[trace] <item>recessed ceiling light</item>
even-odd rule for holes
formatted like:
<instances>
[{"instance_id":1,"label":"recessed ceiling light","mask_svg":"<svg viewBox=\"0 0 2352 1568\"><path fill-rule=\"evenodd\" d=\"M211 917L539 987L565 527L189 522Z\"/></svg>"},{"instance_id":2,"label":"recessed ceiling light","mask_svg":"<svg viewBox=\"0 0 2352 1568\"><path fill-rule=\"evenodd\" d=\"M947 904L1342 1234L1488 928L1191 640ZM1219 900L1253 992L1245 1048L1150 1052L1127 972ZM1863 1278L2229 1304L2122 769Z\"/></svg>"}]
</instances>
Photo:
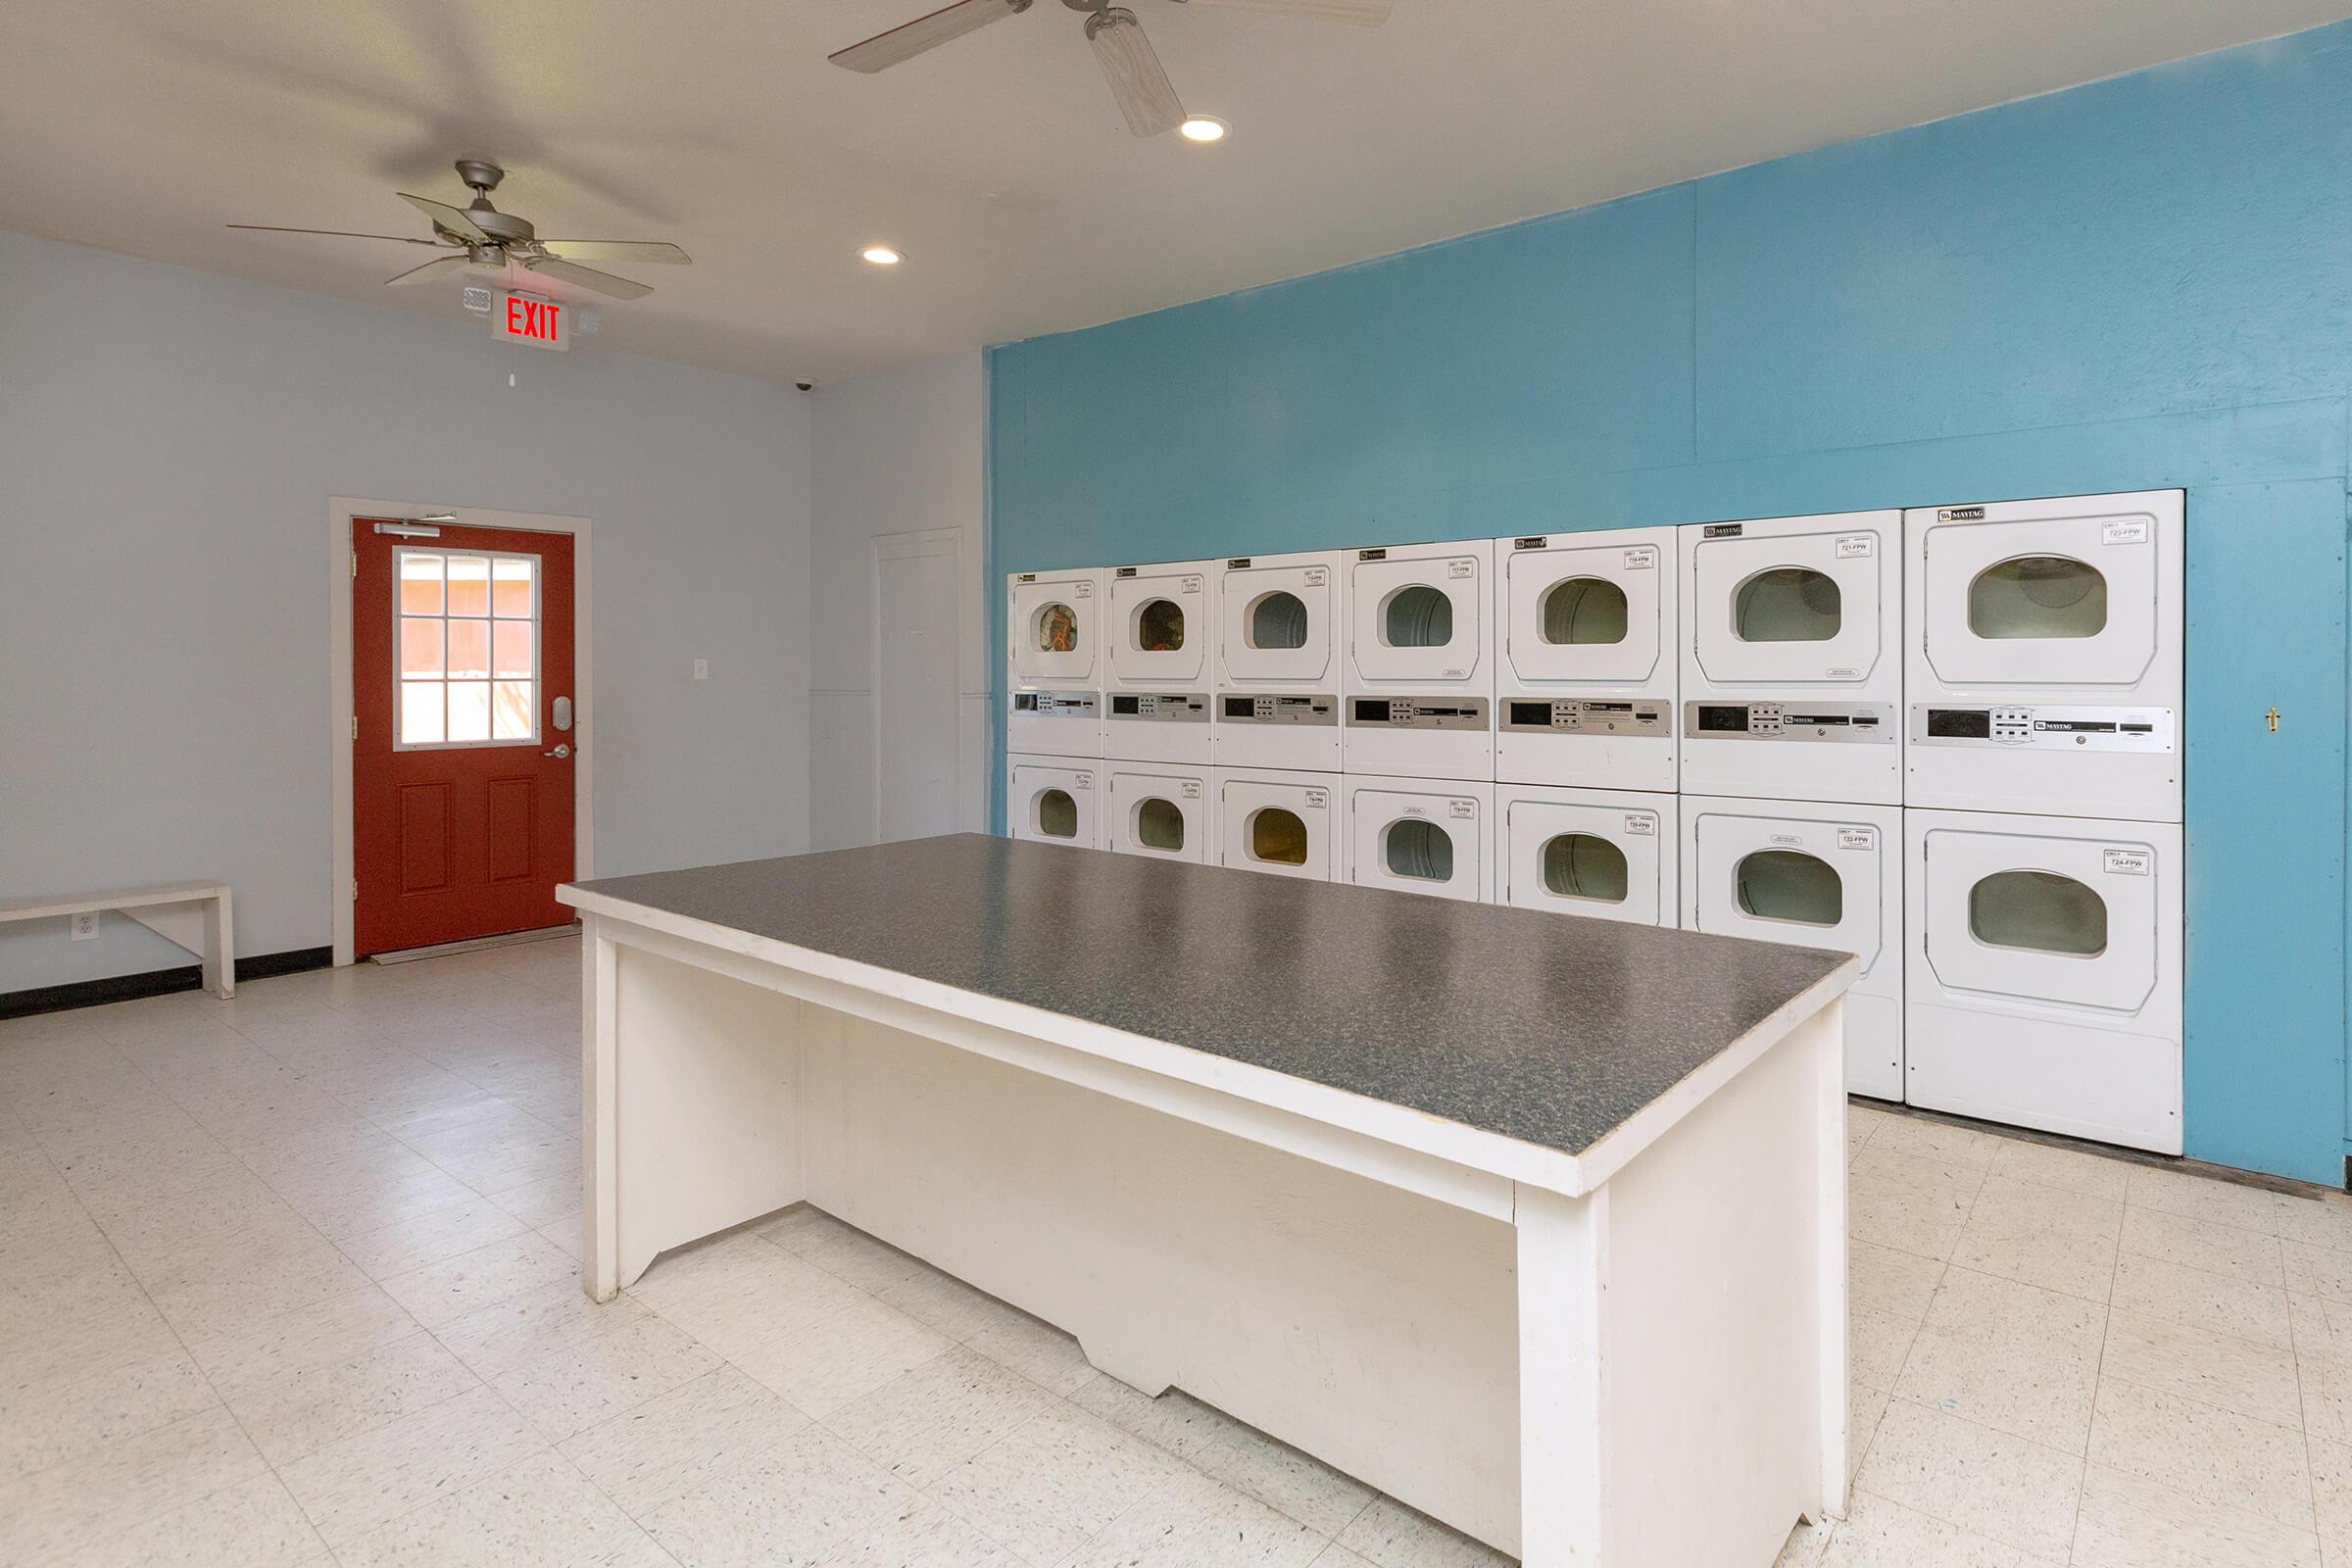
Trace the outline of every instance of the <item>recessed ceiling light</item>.
<instances>
[{"instance_id":1,"label":"recessed ceiling light","mask_svg":"<svg viewBox=\"0 0 2352 1568\"><path fill-rule=\"evenodd\" d=\"M865 248L861 254L864 261L877 266L896 266L903 260L902 254L896 250L884 245L873 245Z\"/></svg>"},{"instance_id":2,"label":"recessed ceiling light","mask_svg":"<svg viewBox=\"0 0 2352 1568\"><path fill-rule=\"evenodd\" d=\"M1231 130L1229 124L1220 119L1207 116L1191 116L1179 125L1180 134L1189 140L1199 143L1213 143L1223 140Z\"/></svg>"}]
</instances>

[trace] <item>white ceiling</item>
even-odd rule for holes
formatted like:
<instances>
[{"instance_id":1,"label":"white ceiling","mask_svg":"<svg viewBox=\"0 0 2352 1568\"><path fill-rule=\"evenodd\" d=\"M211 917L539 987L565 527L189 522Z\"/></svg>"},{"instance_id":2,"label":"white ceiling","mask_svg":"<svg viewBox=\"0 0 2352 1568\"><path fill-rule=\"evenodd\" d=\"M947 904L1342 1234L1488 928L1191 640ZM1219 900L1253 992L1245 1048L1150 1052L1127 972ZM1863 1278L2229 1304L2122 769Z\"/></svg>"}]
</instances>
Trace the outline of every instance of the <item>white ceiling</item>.
<instances>
[{"instance_id":1,"label":"white ceiling","mask_svg":"<svg viewBox=\"0 0 2352 1568\"><path fill-rule=\"evenodd\" d=\"M1152 0L1126 0L1142 16L1190 110L1228 118L1235 135L1214 149L1126 133L1071 13L1053 0L876 77L831 68L824 55L945 0L9 0L0 6L0 227L456 318L457 281L390 291L380 282L424 255L408 247L225 231L228 220L423 234L395 187L463 203L450 159L479 153L510 169L497 200L552 236L676 239L697 258L692 269L641 269L654 297L604 306L601 344L773 377L835 378L979 345L1103 321L2333 20L2344 0L1398 0L1389 25L1368 29ZM906 251L906 265L883 272L856 254L876 239Z\"/></svg>"}]
</instances>

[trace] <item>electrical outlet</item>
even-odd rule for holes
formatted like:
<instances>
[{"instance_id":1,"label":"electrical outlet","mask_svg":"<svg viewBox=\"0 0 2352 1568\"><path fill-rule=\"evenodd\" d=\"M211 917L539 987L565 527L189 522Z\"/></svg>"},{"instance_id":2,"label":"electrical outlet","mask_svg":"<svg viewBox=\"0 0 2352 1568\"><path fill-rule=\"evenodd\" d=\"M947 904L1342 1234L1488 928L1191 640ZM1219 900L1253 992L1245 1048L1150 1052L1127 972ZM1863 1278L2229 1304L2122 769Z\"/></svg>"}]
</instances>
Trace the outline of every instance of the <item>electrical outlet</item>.
<instances>
[{"instance_id":1,"label":"electrical outlet","mask_svg":"<svg viewBox=\"0 0 2352 1568\"><path fill-rule=\"evenodd\" d=\"M71 939L74 941L95 940L100 936L98 911L85 911L72 915Z\"/></svg>"},{"instance_id":2,"label":"electrical outlet","mask_svg":"<svg viewBox=\"0 0 2352 1568\"><path fill-rule=\"evenodd\" d=\"M693 662L693 680L702 681L709 679L709 659L696 659Z\"/></svg>"}]
</instances>

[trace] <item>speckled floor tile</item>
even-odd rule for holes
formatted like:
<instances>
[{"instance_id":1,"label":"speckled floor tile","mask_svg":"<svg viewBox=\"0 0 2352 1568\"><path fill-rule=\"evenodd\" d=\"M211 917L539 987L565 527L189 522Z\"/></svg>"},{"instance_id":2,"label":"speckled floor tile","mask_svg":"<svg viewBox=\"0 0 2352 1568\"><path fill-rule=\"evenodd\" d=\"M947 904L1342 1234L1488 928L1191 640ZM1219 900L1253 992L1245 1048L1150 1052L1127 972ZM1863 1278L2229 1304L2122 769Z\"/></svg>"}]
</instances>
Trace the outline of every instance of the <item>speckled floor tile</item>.
<instances>
[{"instance_id":1,"label":"speckled floor tile","mask_svg":"<svg viewBox=\"0 0 2352 1568\"><path fill-rule=\"evenodd\" d=\"M912 1508L917 1494L822 1428L810 1426L756 1455L726 1463L697 1487L658 1506L640 1520L657 1542L686 1568L745 1568L814 1564L888 1517Z\"/></svg>"},{"instance_id":2,"label":"speckled floor tile","mask_svg":"<svg viewBox=\"0 0 2352 1568\"><path fill-rule=\"evenodd\" d=\"M527 1227L512 1213L484 1199L437 1207L380 1228L338 1239L337 1248L378 1281L450 1258L522 1233Z\"/></svg>"},{"instance_id":3,"label":"speckled floor tile","mask_svg":"<svg viewBox=\"0 0 2352 1568\"><path fill-rule=\"evenodd\" d=\"M951 1341L877 1300L862 1297L840 1310L810 1324L798 1336L776 1338L752 1348L729 1350L729 1360L810 1415L820 1419L951 1348Z\"/></svg>"},{"instance_id":4,"label":"speckled floor tile","mask_svg":"<svg viewBox=\"0 0 2352 1568\"><path fill-rule=\"evenodd\" d=\"M594 1303L582 1293L575 1275L476 1309L432 1330L436 1338L485 1380L494 1379L539 1357L644 1318L648 1310L624 1294L606 1303Z\"/></svg>"},{"instance_id":5,"label":"speckled floor tile","mask_svg":"<svg viewBox=\"0 0 2352 1568\"><path fill-rule=\"evenodd\" d=\"M2101 1366L2102 1375L2228 1409L2277 1425L2301 1427L2303 1415L2295 1359L2291 1352L2187 1325L2118 1311L2111 1316Z\"/></svg>"},{"instance_id":6,"label":"speckled floor tile","mask_svg":"<svg viewBox=\"0 0 2352 1568\"><path fill-rule=\"evenodd\" d=\"M2128 1210L2122 1236L2123 1250L2262 1286L2284 1286L2281 1243L2273 1235L2212 1220L2134 1205Z\"/></svg>"},{"instance_id":7,"label":"speckled floor tile","mask_svg":"<svg viewBox=\"0 0 2352 1568\"><path fill-rule=\"evenodd\" d=\"M211 1385L185 1351L175 1349L140 1361L28 1385L0 1387L0 1482L20 1478L172 1424L220 1403Z\"/></svg>"},{"instance_id":8,"label":"speckled floor tile","mask_svg":"<svg viewBox=\"0 0 2352 1568\"><path fill-rule=\"evenodd\" d=\"M228 1396L229 1406L262 1452L274 1465L283 1466L335 1443L371 1430L478 1387L481 1380L429 1335L420 1333L388 1343L354 1358L301 1368L270 1381L242 1385Z\"/></svg>"},{"instance_id":9,"label":"speckled floor tile","mask_svg":"<svg viewBox=\"0 0 2352 1568\"><path fill-rule=\"evenodd\" d=\"M721 1367L584 1431L561 1444L560 1450L629 1513L640 1517L727 1466L757 1456L810 1424L807 1415L731 1365Z\"/></svg>"},{"instance_id":10,"label":"speckled floor tile","mask_svg":"<svg viewBox=\"0 0 2352 1568\"><path fill-rule=\"evenodd\" d=\"M1992 1174L1983 1183L1951 1257L1954 1265L2102 1303L2109 1298L2125 1210L2120 1202Z\"/></svg>"},{"instance_id":11,"label":"speckled floor tile","mask_svg":"<svg viewBox=\"0 0 2352 1568\"><path fill-rule=\"evenodd\" d=\"M963 1342L972 1349L1015 1371L1056 1395L1064 1397L1099 1374L1086 1358L1079 1342L1067 1333L1025 1314L982 1328Z\"/></svg>"},{"instance_id":12,"label":"speckled floor tile","mask_svg":"<svg viewBox=\"0 0 2352 1568\"><path fill-rule=\"evenodd\" d=\"M565 1460L547 1451L337 1547L340 1568L666 1568L672 1561L644 1531Z\"/></svg>"},{"instance_id":13,"label":"speckled floor tile","mask_svg":"<svg viewBox=\"0 0 2352 1568\"><path fill-rule=\"evenodd\" d=\"M1061 1568L1307 1568L1332 1543L1328 1537L1248 1495L1204 1476L1191 1474L1178 1476L1116 1518L1108 1527L1062 1561Z\"/></svg>"},{"instance_id":14,"label":"speckled floor tile","mask_svg":"<svg viewBox=\"0 0 2352 1568\"><path fill-rule=\"evenodd\" d=\"M556 1443L690 1382L722 1365L718 1356L662 1318L648 1316L550 1352L500 1375L491 1386L549 1442Z\"/></svg>"},{"instance_id":15,"label":"speckled floor tile","mask_svg":"<svg viewBox=\"0 0 2352 1568\"><path fill-rule=\"evenodd\" d=\"M280 1468L279 1474L328 1544L338 1549L384 1523L416 1510L508 1468L547 1446L526 1422L485 1386L337 1443Z\"/></svg>"},{"instance_id":16,"label":"speckled floor tile","mask_svg":"<svg viewBox=\"0 0 2352 1568\"><path fill-rule=\"evenodd\" d=\"M2302 1530L2316 1530L2311 1477L2302 1432L2104 1376L2100 1383L2089 1446L2089 1460L2206 1501L2230 1504Z\"/></svg>"},{"instance_id":17,"label":"speckled floor tile","mask_svg":"<svg viewBox=\"0 0 2352 1568\"><path fill-rule=\"evenodd\" d=\"M1051 1565L1089 1541L1145 1496L1186 1472L1172 1457L1065 1403L1051 1406L928 1488L928 1494L1029 1563Z\"/></svg>"},{"instance_id":18,"label":"speckled floor tile","mask_svg":"<svg viewBox=\"0 0 2352 1568\"><path fill-rule=\"evenodd\" d=\"M2082 1464L2080 1456L1897 1399L1888 1405L1855 1482L1856 1488L2006 1544L2031 1556L2063 1563L2068 1555L2079 1501Z\"/></svg>"},{"instance_id":19,"label":"speckled floor tile","mask_svg":"<svg viewBox=\"0 0 2352 1568\"><path fill-rule=\"evenodd\" d=\"M236 1484L138 1525L92 1549L90 1557L117 1568L290 1568L322 1560L327 1548L282 1483L272 1473Z\"/></svg>"},{"instance_id":20,"label":"speckled floor tile","mask_svg":"<svg viewBox=\"0 0 2352 1568\"><path fill-rule=\"evenodd\" d=\"M1237 1423L1192 1461L1199 1468L1232 1488L1325 1536L1336 1537L1360 1514L1376 1494L1371 1488L1301 1451L1246 1425Z\"/></svg>"},{"instance_id":21,"label":"speckled floor tile","mask_svg":"<svg viewBox=\"0 0 2352 1568\"><path fill-rule=\"evenodd\" d=\"M825 1426L895 1475L920 1491L1054 1403L1052 1393L973 1350L956 1347L906 1372L889 1383L838 1408L825 1418Z\"/></svg>"},{"instance_id":22,"label":"speckled floor tile","mask_svg":"<svg viewBox=\"0 0 2352 1568\"><path fill-rule=\"evenodd\" d=\"M420 1325L376 1286L368 1286L265 1321L239 1333L190 1342L189 1352L224 1395L311 1367L354 1358L387 1343L423 1332Z\"/></svg>"},{"instance_id":23,"label":"speckled floor tile","mask_svg":"<svg viewBox=\"0 0 2352 1568\"><path fill-rule=\"evenodd\" d=\"M1180 1458L1192 1461L1217 1443L1237 1425L1231 1418L1175 1389L1152 1398L1107 1376L1087 1383L1069 1397L1073 1404Z\"/></svg>"},{"instance_id":24,"label":"speckled floor tile","mask_svg":"<svg viewBox=\"0 0 2352 1568\"><path fill-rule=\"evenodd\" d=\"M2320 1544L2314 1535L2225 1503L2187 1498L2163 1484L2094 1464L2087 1468L2072 1562L2075 1568L2321 1568Z\"/></svg>"},{"instance_id":25,"label":"speckled floor tile","mask_svg":"<svg viewBox=\"0 0 2352 1568\"><path fill-rule=\"evenodd\" d=\"M2211 1329L2279 1348L2291 1348L2293 1342L2286 1291L2127 1251L2119 1255L2110 1304L2114 1309Z\"/></svg>"},{"instance_id":26,"label":"speckled floor tile","mask_svg":"<svg viewBox=\"0 0 2352 1568\"><path fill-rule=\"evenodd\" d=\"M805 1203L758 1227L760 1234L801 1257L861 1289L878 1294L923 1271L927 1265Z\"/></svg>"},{"instance_id":27,"label":"speckled floor tile","mask_svg":"<svg viewBox=\"0 0 2352 1568\"><path fill-rule=\"evenodd\" d=\"M2001 1138L1988 1170L1992 1174L2116 1201L2124 1200L2133 1164L2114 1157L2019 1139Z\"/></svg>"},{"instance_id":28,"label":"speckled floor tile","mask_svg":"<svg viewBox=\"0 0 2352 1568\"><path fill-rule=\"evenodd\" d=\"M1981 1166L1959 1165L1881 1149L1875 1138L1849 1167L1848 1235L1883 1246L1936 1259L1948 1259L1958 1241L1986 1173Z\"/></svg>"},{"instance_id":29,"label":"speckled floor tile","mask_svg":"<svg viewBox=\"0 0 2352 1568\"><path fill-rule=\"evenodd\" d=\"M2275 1194L2259 1187L2229 1182L2186 1171L2134 1164L2128 1180L2127 1203L2251 1230L2276 1233L2278 1223Z\"/></svg>"},{"instance_id":30,"label":"speckled floor tile","mask_svg":"<svg viewBox=\"0 0 2352 1568\"><path fill-rule=\"evenodd\" d=\"M1387 1496L1376 1498L1338 1539L1337 1545L1378 1568L1507 1568L1513 1559ZM1327 1568L1334 1559L1328 1553L1316 1561Z\"/></svg>"},{"instance_id":31,"label":"speckled floor tile","mask_svg":"<svg viewBox=\"0 0 2352 1568\"><path fill-rule=\"evenodd\" d=\"M267 1465L225 1409L213 1408L0 1487L0 1563L37 1563L58 1555L88 1551L135 1527L164 1516L221 1490L267 1474Z\"/></svg>"},{"instance_id":32,"label":"speckled floor tile","mask_svg":"<svg viewBox=\"0 0 2352 1568\"><path fill-rule=\"evenodd\" d=\"M429 1329L453 1322L484 1307L514 1298L542 1287L578 1278L578 1263L561 1249L534 1234L524 1233L381 1281L382 1289Z\"/></svg>"},{"instance_id":33,"label":"speckled floor tile","mask_svg":"<svg viewBox=\"0 0 2352 1568\"><path fill-rule=\"evenodd\" d=\"M1853 1495L1847 1518L1838 1524L1820 1556L1811 1560L1821 1568L2055 1568L2066 1559L2034 1559L2010 1546L1873 1494L1859 1492Z\"/></svg>"},{"instance_id":34,"label":"speckled floor tile","mask_svg":"<svg viewBox=\"0 0 2352 1568\"><path fill-rule=\"evenodd\" d=\"M2087 1440L2106 1320L2106 1309L2081 1298L1954 1267L1947 1271L1891 1393L1896 1397L2080 1455Z\"/></svg>"}]
</instances>

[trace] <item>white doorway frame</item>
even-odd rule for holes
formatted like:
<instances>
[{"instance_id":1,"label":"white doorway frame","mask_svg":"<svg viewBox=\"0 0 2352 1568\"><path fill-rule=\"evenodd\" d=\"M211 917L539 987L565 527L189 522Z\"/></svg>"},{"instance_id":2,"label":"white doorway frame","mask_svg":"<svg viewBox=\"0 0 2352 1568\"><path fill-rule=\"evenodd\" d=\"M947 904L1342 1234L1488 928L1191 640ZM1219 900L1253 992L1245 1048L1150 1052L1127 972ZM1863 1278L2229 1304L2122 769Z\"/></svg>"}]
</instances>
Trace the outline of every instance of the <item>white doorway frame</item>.
<instances>
[{"instance_id":1,"label":"white doorway frame","mask_svg":"<svg viewBox=\"0 0 2352 1568\"><path fill-rule=\"evenodd\" d=\"M869 628L869 771L873 807L869 825L870 843L881 843L883 794L881 776L883 735L882 644L886 609L882 601L882 564L886 561L945 555L952 559L956 589L951 643L956 668L956 769L959 774L964 751L964 668L965 659L963 615L964 529L954 526L879 535L871 540ZM957 804L957 816L964 814L960 789Z\"/></svg>"},{"instance_id":2,"label":"white doorway frame","mask_svg":"<svg viewBox=\"0 0 2352 1568\"><path fill-rule=\"evenodd\" d=\"M326 527L329 623L331 793L333 828L332 878L329 889L334 965L345 966L355 962L354 888L356 872L352 733L354 718L352 594L352 527L356 517L417 520L429 517L453 527L475 527L571 535L574 540L574 881L593 875L592 736L591 518L509 512L413 502L395 502L337 496L330 498Z\"/></svg>"}]
</instances>

